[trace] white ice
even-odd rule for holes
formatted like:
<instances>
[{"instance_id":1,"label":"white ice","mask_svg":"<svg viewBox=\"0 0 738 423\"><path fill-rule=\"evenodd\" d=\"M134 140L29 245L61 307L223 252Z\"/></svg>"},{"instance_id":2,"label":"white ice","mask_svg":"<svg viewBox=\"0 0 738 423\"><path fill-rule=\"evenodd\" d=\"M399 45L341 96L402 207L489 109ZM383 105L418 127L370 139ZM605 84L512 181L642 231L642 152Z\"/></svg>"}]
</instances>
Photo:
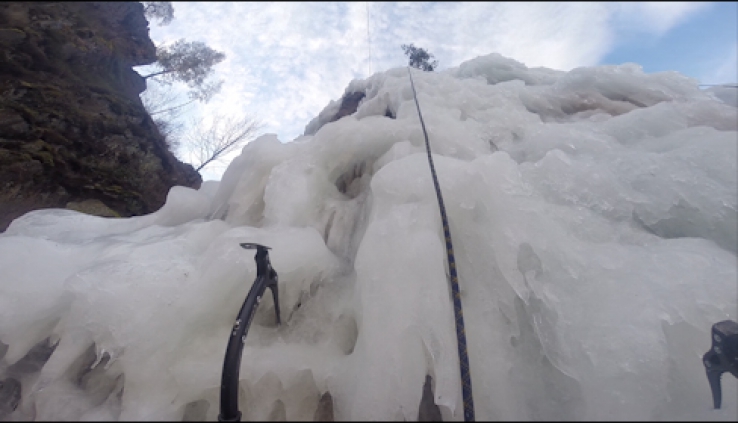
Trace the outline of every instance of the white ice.
<instances>
[{"instance_id":1,"label":"white ice","mask_svg":"<svg viewBox=\"0 0 738 423\"><path fill-rule=\"evenodd\" d=\"M36 210L16 219L0 237L0 381L0 420L72 420L217 419L223 354L233 322L255 276L253 253L237 244L251 241L267 245L279 282L283 326L275 326L272 296L264 296L248 334L242 358L240 407L244 420L312 420L322 393L331 392L336 420L416 420L426 374L433 377L434 400L445 420L463 420L455 328L441 221L407 69L398 67L351 83L345 93L365 92L356 113L331 122L342 101L338 98L306 126L306 135L285 144L268 134L245 146L219 182L207 182L198 190L174 186L161 210L149 215L122 219L95 217L68 210ZM714 411L701 357L709 348L712 323L738 319L738 175L737 171L738 119L734 93L699 89L696 81L674 72L647 74L636 64L580 68L565 72L527 66L493 53L437 74L412 70L450 223L461 292L477 420L737 420L738 391L733 376L723 376L723 408ZM10 378L22 383L21 403L11 411Z\"/></svg>"}]
</instances>

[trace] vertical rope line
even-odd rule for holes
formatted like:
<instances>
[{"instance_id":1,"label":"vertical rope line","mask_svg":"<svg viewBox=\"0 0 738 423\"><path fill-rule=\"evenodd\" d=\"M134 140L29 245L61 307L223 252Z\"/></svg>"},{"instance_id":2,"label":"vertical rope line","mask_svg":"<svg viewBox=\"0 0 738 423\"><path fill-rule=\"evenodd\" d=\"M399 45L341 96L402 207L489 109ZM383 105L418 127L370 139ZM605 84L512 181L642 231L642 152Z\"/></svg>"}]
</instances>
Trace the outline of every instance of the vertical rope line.
<instances>
[{"instance_id":1,"label":"vertical rope line","mask_svg":"<svg viewBox=\"0 0 738 423\"><path fill-rule=\"evenodd\" d=\"M371 50L370 24L369 2L365 2L366 6L367 26L367 38L369 55L370 69L370 77L373 73L373 66Z\"/></svg>"},{"instance_id":2,"label":"vertical rope line","mask_svg":"<svg viewBox=\"0 0 738 423\"><path fill-rule=\"evenodd\" d=\"M475 417L472 388L463 314L454 254L448 221L440 187L432 158L428 135L421 112L410 68L407 67L415 102L425 139L426 151L438 202L443 225L452 293L454 306L457 341L460 369L464 415L464 421L474 421Z\"/></svg>"}]
</instances>

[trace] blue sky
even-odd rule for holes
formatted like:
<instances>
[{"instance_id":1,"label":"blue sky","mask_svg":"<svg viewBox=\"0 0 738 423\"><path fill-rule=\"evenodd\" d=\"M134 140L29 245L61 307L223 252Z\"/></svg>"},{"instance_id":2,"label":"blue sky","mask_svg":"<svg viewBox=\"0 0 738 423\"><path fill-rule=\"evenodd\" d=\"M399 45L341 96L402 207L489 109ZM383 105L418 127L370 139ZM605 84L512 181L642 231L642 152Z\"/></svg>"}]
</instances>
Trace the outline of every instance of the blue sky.
<instances>
[{"instance_id":1,"label":"blue sky","mask_svg":"<svg viewBox=\"0 0 738 423\"><path fill-rule=\"evenodd\" d=\"M641 39L624 35L618 44L601 60L601 64L617 64L625 62L634 62L640 64L646 73L674 70L686 75L700 79L701 83L710 84L730 82L737 82L736 71L738 64L736 57L736 44L738 40L738 2L722 2L710 4L698 10L682 23L661 36L649 37Z\"/></svg>"},{"instance_id":2,"label":"blue sky","mask_svg":"<svg viewBox=\"0 0 738 423\"><path fill-rule=\"evenodd\" d=\"M738 7L736 2L652 2L626 3L568 2L564 3L444 2L437 3L403 2L285 2L275 3L253 2L174 2L175 18L167 27L151 23L150 35L155 44L170 43L180 38L201 41L227 54L227 59L216 67L216 77L225 80L222 91L207 104L194 106L188 115L206 117L216 113L254 115L264 122L264 132L276 133L281 141L288 142L301 135L305 125L331 101L340 98L351 79L364 78L375 72L406 65L406 58L399 46L404 43L413 43L433 53L439 62L439 70L457 66L464 61L494 52L521 62L530 67L542 66L562 70L604 64L639 63L647 73L670 70L679 72L705 83L737 82ZM205 169L204 179L219 179L227 163L220 163Z\"/></svg>"}]
</instances>

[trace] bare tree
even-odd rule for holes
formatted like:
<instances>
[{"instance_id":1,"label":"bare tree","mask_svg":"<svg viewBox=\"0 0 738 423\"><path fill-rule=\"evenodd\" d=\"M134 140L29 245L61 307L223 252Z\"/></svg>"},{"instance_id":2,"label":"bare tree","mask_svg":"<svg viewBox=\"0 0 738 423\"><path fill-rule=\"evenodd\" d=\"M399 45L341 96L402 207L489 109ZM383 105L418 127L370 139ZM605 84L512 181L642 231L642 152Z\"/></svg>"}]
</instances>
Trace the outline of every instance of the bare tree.
<instances>
[{"instance_id":1,"label":"bare tree","mask_svg":"<svg viewBox=\"0 0 738 423\"><path fill-rule=\"evenodd\" d=\"M172 150L176 150L181 144L180 137L184 127L179 118L195 100L206 104L220 90L224 82L223 80L212 81L207 79L213 71L212 67L224 59L225 55L210 48L201 42L188 43L181 39L170 46L160 46L157 50L158 60L154 67L159 69L144 77L147 81L147 88L141 95L142 102ZM175 82L185 82L190 88L187 101L171 86Z\"/></svg>"},{"instance_id":2,"label":"bare tree","mask_svg":"<svg viewBox=\"0 0 738 423\"><path fill-rule=\"evenodd\" d=\"M141 99L150 116L164 115L158 119L174 120L187 110L186 107L197 101L207 103L220 89L224 81L220 80L215 82L205 82L197 91L191 91L186 94L190 99L185 101L172 85L153 80L155 83L148 83L145 91L141 93Z\"/></svg>"},{"instance_id":3,"label":"bare tree","mask_svg":"<svg viewBox=\"0 0 738 423\"><path fill-rule=\"evenodd\" d=\"M165 85L157 83L149 83L146 90L139 95L145 108L154 121L161 135L163 135L167 144L174 153L182 143L181 138L185 125L181 119L182 116L196 99L184 100L182 95L171 85Z\"/></svg>"},{"instance_id":4,"label":"bare tree","mask_svg":"<svg viewBox=\"0 0 738 423\"><path fill-rule=\"evenodd\" d=\"M195 99L186 100L174 86L157 83L148 83L145 91L142 92L140 96L144 106L150 115L152 116L165 114L171 118L175 118L179 116L186 106L193 103Z\"/></svg>"},{"instance_id":5,"label":"bare tree","mask_svg":"<svg viewBox=\"0 0 738 423\"><path fill-rule=\"evenodd\" d=\"M174 18L174 11L171 2L140 2L143 4L145 17L149 20L157 19L159 21L159 25L168 25Z\"/></svg>"},{"instance_id":6,"label":"bare tree","mask_svg":"<svg viewBox=\"0 0 738 423\"><path fill-rule=\"evenodd\" d=\"M189 100L184 100L172 90L163 90L161 85L155 85L160 88L153 90L148 88L142 93L141 97L145 107L151 116L167 113L179 116L186 106L188 106L196 101L200 101L205 103L219 90L223 83L222 79L216 83L208 85L196 93L190 92L188 94Z\"/></svg>"},{"instance_id":7,"label":"bare tree","mask_svg":"<svg viewBox=\"0 0 738 423\"><path fill-rule=\"evenodd\" d=\"M171 150L177 150L181 145L195 160L193 164L197 171L216 161L252 139L263 124L249 117L233 118L216 115L209 126L204 126L202 120L192 123L188 134L183 137L185 126L180 119L189 106L196 101L207 103L222 87L224 80L211 81L207 79L213 72L213 66L225 60L225 54L211 48L204 43L198 41L190 42L180 39L170 45L160 45L157 49L157 62L153 65L154 71L142 77L148 82L147 88L141 95L142 102ZM171 22L174 17L174 11L171 2L142 2L146 19L158 19L161 26ZM190 98L185 101L171 85L176 82L184 83L191 89L186 95Z\"/></svg>"},{"instance_id":8,"label":"bare tree","mask_svg":"<svg viewBox=\"0 0 738 423\"><path fill-rule=\"evenodd\" d=\"M208 165L239 148L249 141L255 138L257 133L264 125L249 116L235 117L227 117L216 113L209 125L205 125L202 120L194 121L191 126L191 130L185 137L185 143L189 148L191 156L196 160L190 160L198 172Z\"/></svg>"}]
</instances>

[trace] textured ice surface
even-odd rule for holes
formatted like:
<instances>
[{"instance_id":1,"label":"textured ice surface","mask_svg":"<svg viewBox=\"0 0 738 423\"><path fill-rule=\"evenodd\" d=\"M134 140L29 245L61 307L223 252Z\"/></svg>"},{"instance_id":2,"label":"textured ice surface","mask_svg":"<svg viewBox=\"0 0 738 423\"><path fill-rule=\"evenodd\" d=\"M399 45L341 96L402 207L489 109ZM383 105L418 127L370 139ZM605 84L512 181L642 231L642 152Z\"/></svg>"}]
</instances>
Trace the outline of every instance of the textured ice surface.
<instances>
[{"instance_id":1,"label":"textured ice surface","mask_svg":"<svg viewBox=\"0 0 738 423\"><path fill-rule=\"evenodd\" d=\"M335 419L416 420L427 374L432 377L433 399L445 420L463 419L454 322L441 222L406 68L397 68L350 83L346 93L365 93L355 113L331 122L342 101L336 99L307 126L306 135L286 144L268 134L245 146L219 182L205 182L199 191L174 186L161 210L146 216L121 219L95 217L68 210L38 210L14 220L0 242L0 420L55 419L90 420L217 419L223 357L230 329L255 276L254 254L239 247L241 241L266 244L278 275L283 326L275 326L272 295L264 296L250 329L241 364L240 408L245 420L308 419L326 414L324 392L330 392ZM737 177L738 112L728 92L698 89L697 82L673 72L645 74L637 64L580 68L567 72L533 68L493 53L440 73L413 72L450 223L460 281L477 418L481 420L736 420L736 379L723 377L723 410L714 410L700 355L709 349L711 324L737 318Z\"/></svg>"}]
</instances>

